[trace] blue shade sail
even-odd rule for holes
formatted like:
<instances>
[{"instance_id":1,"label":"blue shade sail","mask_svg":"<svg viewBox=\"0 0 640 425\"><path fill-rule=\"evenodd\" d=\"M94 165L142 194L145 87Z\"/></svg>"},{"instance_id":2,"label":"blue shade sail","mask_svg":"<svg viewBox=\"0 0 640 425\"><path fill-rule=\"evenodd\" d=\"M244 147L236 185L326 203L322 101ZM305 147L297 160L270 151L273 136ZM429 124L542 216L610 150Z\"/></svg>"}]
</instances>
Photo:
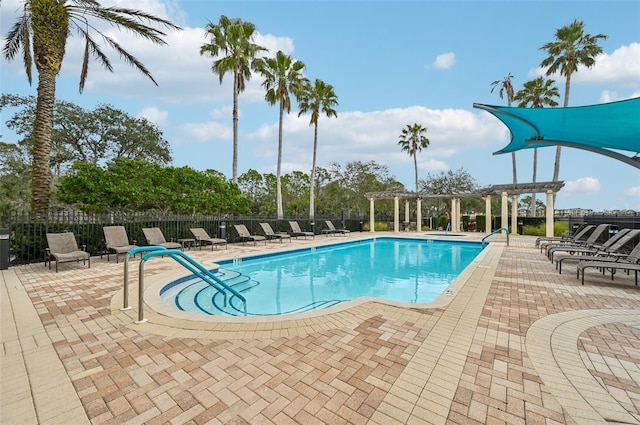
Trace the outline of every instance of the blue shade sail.
<instances>
[{"instance_id":1,"label":"blue shade sail","mask_svg":"<svg viewBox=\"0 0 640 425\"><path fill-rule=\"evenodd\" d=\"M474 103L473 107L487 111L503 122L511 131L511 139L509 144L493 154L503 154L523 149L550 146L564 146L591 151L617 159L635 167L640 168L640 97L622 101L595 105L561 108L523 108L487 105Z\"/></svg>"}]
</instances>

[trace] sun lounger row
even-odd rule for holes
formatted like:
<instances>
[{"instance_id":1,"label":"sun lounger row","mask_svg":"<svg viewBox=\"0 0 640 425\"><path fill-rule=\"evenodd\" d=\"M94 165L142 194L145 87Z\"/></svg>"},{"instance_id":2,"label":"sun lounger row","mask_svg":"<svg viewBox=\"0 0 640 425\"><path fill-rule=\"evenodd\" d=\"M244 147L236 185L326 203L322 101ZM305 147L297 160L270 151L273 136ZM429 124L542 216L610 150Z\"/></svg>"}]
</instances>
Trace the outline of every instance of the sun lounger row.
<instances>
[{"instance_id":1,"label":"sun lounger row","mask_svg":"<svg viewBox=\"0 0 640 425\"><path fill-rule=\"evenodd\" d=\"M70 232L63 233L47 233L48 246L44 263L51 268L51 263L55 260L57 273L59 263L81 260L90 267L90 256L85 247L79 248L74 234ZM194 239L180 239L176 242L167 240L159 227L143 228L142 231L148 245L162 246L168 249L184 249L185 242L190 242L199 247L211 245L211 249L223 245L227 248L227 240L210 236L204 228L189 228ZM314 232L302 231L297 221L288 221L292 233L275 232L269 223L260 223L264 236L251 234L244 224L234 225L239 237L243 244L247 241L253 241L255 246L257 241L277 240L281 241L301 237L315 237ZM106 248L107 260L110 261L110 255L115 254L117 263L121 254L126 254L134 248L138 247L135 240L130 241L124 226L104 226L103 230ZM326 221L329 231L322 231L326 233L332 233L349 234L348 230L335 228L331 221Z\"/></svg>"},{"instance_id":2,"label":"sun lounger row","mask_svg":"<svg viewBox=\"0 0 640 425\"><path fill-rule=\"evenodd\" d=\"M629 273L633 271L635 275L635 284L638 285L638 272L640 272L640 229L622 229L609 237L610 224L602 224L597 226L589 225L584 227L571 238L537 240L536 243L542 251L546 250L546 254L551 262L555 262L555 266L559 273L562 273L562 266L570 262L576 262L576 277L581 278L584 285L585 272L590 269L596 269L603 274L610 272L612 281L617 270Z\"/></svg>"}]
</instances>

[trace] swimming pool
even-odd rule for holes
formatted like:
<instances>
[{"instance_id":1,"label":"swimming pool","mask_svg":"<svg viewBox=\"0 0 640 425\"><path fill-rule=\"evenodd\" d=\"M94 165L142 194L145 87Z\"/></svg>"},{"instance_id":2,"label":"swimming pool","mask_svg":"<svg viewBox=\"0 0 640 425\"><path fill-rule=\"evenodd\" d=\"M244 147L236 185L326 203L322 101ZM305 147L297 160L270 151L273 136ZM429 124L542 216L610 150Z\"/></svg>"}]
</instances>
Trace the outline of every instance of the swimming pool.
<instances>
[{"instance_id":1,"label":"swimming pool","mask_svg":"<svg viewBox=\"0 0 640 425\"><path fill-rule=\"evenodd\" d=\"M220 262L216 275L247 298L247 315L256 316L289 314L317 310L362 297L374 297L388 300L415 304L428 303L437 298L448 286L476 257L482 250L482 244L472 242L394 238L375 238L352 242ZM225 307L223 295L198 278L190 276L165 285L160 292L161 299L181 310L211 315L244 315L243 306L239 299L231 297Z\"/></svg>"}]
</instances>

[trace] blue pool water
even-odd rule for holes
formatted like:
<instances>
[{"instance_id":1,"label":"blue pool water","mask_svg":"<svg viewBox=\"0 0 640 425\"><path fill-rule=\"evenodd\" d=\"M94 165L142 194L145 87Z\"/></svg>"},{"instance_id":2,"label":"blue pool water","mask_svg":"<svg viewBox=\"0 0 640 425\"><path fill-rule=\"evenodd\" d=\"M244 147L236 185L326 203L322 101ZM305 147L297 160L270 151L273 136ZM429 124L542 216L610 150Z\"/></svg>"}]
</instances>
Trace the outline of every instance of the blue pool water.
<instances>
[{"instance_id":1,"label":"blue pool water","mask_svg":"<svg viewBox=\"0 0 640 425\"><path fill-rule=\"evenodd\" d=\"M247 315L277 315L316 310L361 297L374 297L409 303L427 303L437 298L459 274L472 262L482 249L482 245L478 243L390 238L372 239L315 248L309 248L286 253L272 254L219 263L220 267L216 275L243 295L247 300ZM232 296L225 308L223 295L198 278L191 276L166 285L161 291L161 298L182 310L212 315L244 315L243 302Z\"/></svg>"}]
</instances>

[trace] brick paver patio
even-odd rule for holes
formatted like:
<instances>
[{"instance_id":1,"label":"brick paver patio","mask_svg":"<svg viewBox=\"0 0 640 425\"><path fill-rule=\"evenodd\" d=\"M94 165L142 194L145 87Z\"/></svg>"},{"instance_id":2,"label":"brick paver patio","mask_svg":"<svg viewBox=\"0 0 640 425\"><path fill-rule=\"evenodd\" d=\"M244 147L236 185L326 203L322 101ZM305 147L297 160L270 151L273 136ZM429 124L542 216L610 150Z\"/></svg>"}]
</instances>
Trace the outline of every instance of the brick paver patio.
<instances>
[{"instance_id":1,"label":"brick paver patio","mask_svg":"<svg viewBox=\"0 0 640 425\"><path fill-rule=\"evenodd\" d=\"M59 274L38 264L15 267L2 271L2 330L0 423L5 424L333 424L570 424L640 423L640 293L632 277L617 273L614 282L592 270L583 287L575 277L575 265L566 266L561 275L534 245L534 237L511 236L509 247L498 237L437 301L429 305L406 306L380 302L352 303L329 312L268 319L238 319L166 315L167 309L151 294L145 311L148 322L137 325L137 284L132 283L131 311L122 311L123 264L95 257L90 269L71 263L61 264ZM370 236L356 233L347 238L324 237L263 246L230 246L228 250L192 250L187 253L203 263L251 253L348 240ZM148 292L177 274L175 264L164 258L147 264L145 276ZM131 282L136 283L138 258L131 261ZM466 234L465 239L479 239L483 234Z\"/></svg>"}]
</instances>

